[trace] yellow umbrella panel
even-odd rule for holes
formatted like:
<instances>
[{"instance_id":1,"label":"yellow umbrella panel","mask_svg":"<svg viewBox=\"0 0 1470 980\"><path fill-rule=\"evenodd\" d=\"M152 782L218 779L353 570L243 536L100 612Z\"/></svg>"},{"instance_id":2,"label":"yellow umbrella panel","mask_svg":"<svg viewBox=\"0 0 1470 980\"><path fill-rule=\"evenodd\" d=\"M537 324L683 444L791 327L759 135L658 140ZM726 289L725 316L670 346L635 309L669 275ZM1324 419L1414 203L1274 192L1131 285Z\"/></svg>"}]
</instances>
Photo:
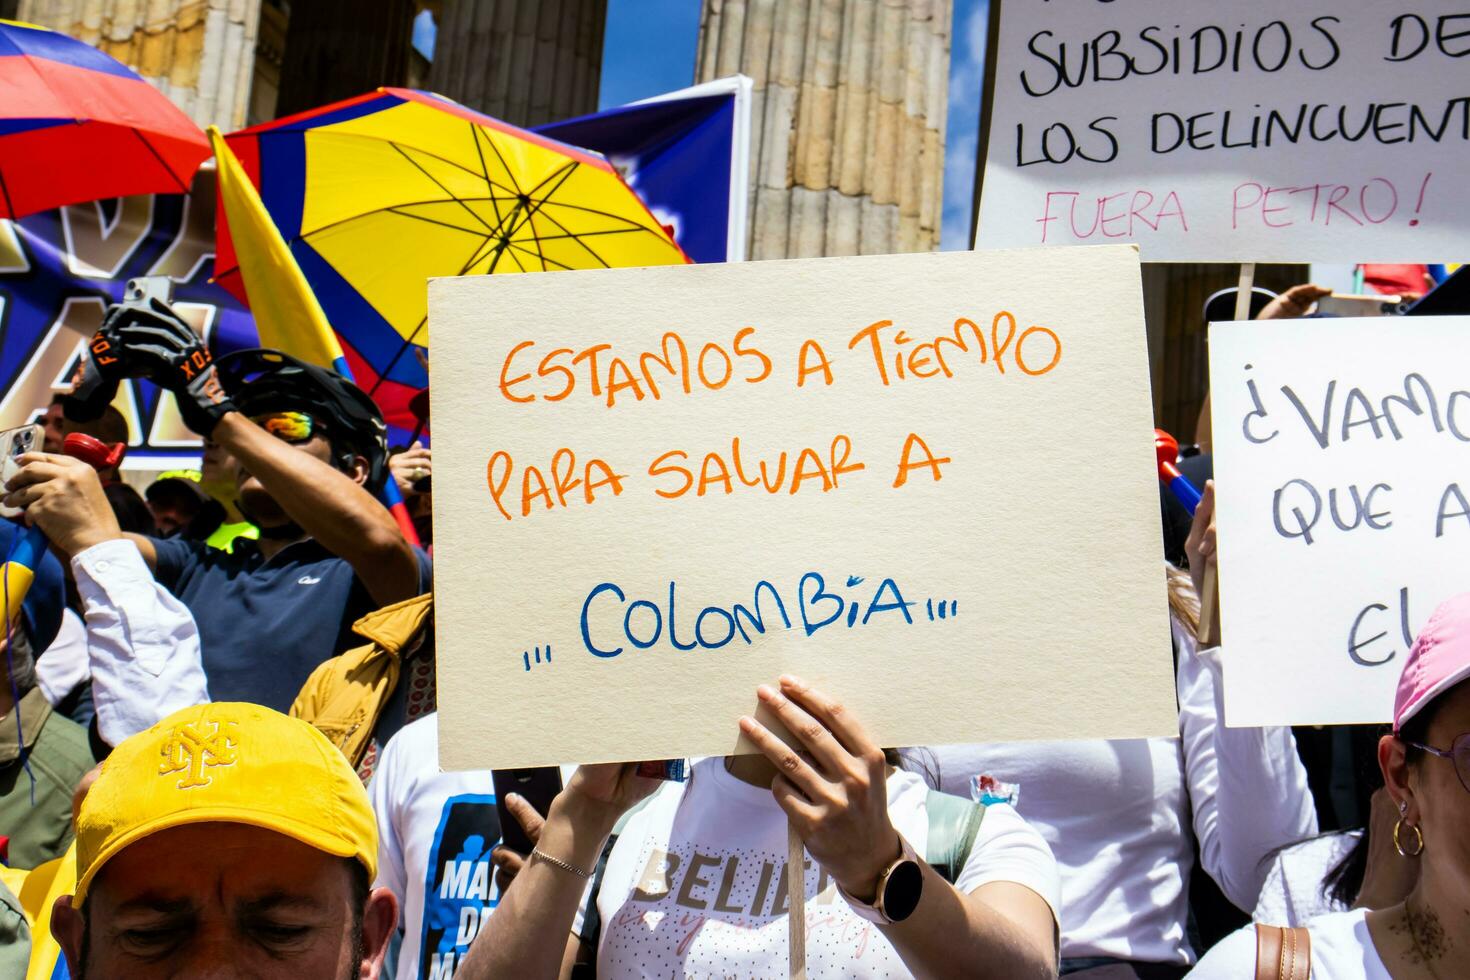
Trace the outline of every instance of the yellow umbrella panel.
<instances>
[{"instance_id":1,"label":"yellow umbrella panel","mask_svg":"<svg viewBox=\"0 0 1470 980\"><path fill-rule=\"evenodd\" d=\"M393 402L426 384L421 363L405 351L426 344L426 281L429 277L676 264L690 261L605 158L508 125L438 97L413 90L383 89L376 93L233 134L226 139L261 191L261 197L339 335L360 384L376 395L393 423ZM232 285L233 247L221 240L219 280Z\"/></svg>"}]
</instances>

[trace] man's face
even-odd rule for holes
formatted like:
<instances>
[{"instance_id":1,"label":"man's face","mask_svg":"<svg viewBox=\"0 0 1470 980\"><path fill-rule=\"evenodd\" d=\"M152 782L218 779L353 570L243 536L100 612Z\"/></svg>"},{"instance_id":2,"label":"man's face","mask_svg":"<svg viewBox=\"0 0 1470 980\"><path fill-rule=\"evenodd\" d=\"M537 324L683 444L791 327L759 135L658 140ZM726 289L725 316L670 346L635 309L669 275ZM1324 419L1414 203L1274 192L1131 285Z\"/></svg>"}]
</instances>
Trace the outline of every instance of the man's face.
<instances>
[{"instance_id":1,"label":"man's face","mask_svg":"<svg viewBox=\"0 0 1470 980\"><path fill-rule=\"evenodd\" d=\"M232 497L236 489L235 471L236 463L232 455L220 445L206 438L203 442L201 469L201 486L214 497L216 489L225 489Z\"/></svg>"},{"instance_id":2,"label":"man's face","mask_svg":"<svg viewBox=\"0 0 1470 980\"><path fill-rule=\"evenodd\" d=\"M79 912L70 909L68 899L59 900L52 927L77 978L245 978L305 980L377 977L397 909L390 894L380 889L369 897L365 909L355 909L351 866L348 862L271 831L240 824L205 823L164 830L127 847L103 866Z\"/></svg>"},{"instance_id":3,"label":"man's face","mask_svg":"<svg viewBox=\"0 0 1470 980\"><path fill-rule=\"evenodd\" d=\"M197 505L191 506L181 499L166 497L158 500L148 501L148 507L161 536L168 537L175 535L189 525L198 514L199 509Z\"/></svg>"},{"instance_id":4,"label":"man's face","mask_svg":"<svg viewBox=\"0 0 1470 980\"><path fill-rule=\"evenodd\" d=\"M260 483L240 464L232 459L234 465L237 496L241 509L258 525L265 527L279 526L286 523L291 519ZM294 448L331 465L333 461L330 441L318 431L305 440L287 443Z\"/></svg>"},{"instance_id":5,"label":"man's face","mask_svg":"<svg viewBox=\"0 0 1470 980\"><path fill-rule=\"evenodd\" d=\"M48 407L45 413L36 420L43 428L43 448L46 453L57 454L62 454L65 433L63 427L63 409L60 404L54 403Z\"/></svg>"}]
</instances>

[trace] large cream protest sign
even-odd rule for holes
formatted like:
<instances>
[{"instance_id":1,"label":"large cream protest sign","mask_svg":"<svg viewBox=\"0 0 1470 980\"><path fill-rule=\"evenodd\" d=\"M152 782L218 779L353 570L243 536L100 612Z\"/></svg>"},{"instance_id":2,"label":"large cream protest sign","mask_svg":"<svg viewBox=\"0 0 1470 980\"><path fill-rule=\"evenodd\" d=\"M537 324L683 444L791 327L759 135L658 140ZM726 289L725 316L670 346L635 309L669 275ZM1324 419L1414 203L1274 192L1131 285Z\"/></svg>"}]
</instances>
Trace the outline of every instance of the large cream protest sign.
<instances>
[{"instance_id":1,"label":"large cream protest sign","mask_svg":"<svg viewBox=\"0 0 1470 980\"><path fill-rule=\"evenodd\" d=\"M1438 603L1470 588L1470 326L1470 317L1428 317L1400 319L1325 319L1213 324L1209 335L1217 482L1226 719L1232 725L1373 723L1390 720L1396 682L1412 639Z\"/></svg>"},{"instance_id":2,"label":"large cream protest sign","mask_svg":"<svg viewBox=\"0 0 1470 980\"><path fill-rule=\"evenodd\" d=\"M1460 253L1470 228L1470 197L1462 193L1470 138L1470 7L1461 0L1300 0L1286 4L1272 0L1003 0L977 242L986 247L1136 242L1145 261L1437 261Z\"/></svg>"},{"instance_id":3,"label":"large cream protest sign","mask_svg":"<svg viewBox=\"0 0 1470 980\"><path fill-rule=\"evenodd\" d=\"M1166 735L1176 730L1137 250L1118 248L825 259L431 281L437 614L441 763L450 769L726 754L737 749L737 718L756 709L755 688L791 671L843 700L885 745L1038 738Z\"/></svg>"}]
</instances>

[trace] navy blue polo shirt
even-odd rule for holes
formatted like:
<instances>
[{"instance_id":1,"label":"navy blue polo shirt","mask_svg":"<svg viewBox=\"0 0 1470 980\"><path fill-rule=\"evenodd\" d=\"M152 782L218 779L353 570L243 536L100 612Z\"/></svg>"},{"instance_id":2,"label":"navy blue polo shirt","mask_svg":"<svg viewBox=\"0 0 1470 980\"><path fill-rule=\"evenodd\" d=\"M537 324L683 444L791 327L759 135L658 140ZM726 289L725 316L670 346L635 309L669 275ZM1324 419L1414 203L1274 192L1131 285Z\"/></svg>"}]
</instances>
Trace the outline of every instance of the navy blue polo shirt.
<instances>
[{"instance_id":1,"label":"navy blue polo shirt","mask_svg":"<svg viewBox=\"0 0 1470 980\"><path fill-rule=\"evenodd\" d=\"M238 538L229 554L190 539L153 539L157 559L154 577L188 607L198 625L204 671L212 700L253 702L286 712L313 670L326 659L366 642L351 631L354 621L379 607L349 564L312 539L290 544L266 561L254 541ZM430 588L431 566L427 556L416 548L422 593Z\"/></svg>"}]
</instances>

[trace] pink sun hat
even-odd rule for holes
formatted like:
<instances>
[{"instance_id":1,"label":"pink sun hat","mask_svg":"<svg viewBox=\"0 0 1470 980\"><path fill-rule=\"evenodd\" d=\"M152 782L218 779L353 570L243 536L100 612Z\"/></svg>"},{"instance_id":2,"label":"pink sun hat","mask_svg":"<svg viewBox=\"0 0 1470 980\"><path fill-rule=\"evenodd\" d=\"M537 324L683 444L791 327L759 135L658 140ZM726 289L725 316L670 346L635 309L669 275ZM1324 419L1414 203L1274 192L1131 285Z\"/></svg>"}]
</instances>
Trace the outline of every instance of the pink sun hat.
<instances>
[{"instance_id":1,"label":"pink sun hat","mask_svg":"<svg viewBox=\"0 0 1470 980\"><path fill-rule=\"evenodd\" d=\"M1400 732L1404 724L1437 696L1470 677L1470 593L1463 593L1444 602L1436 609L1419 633L1406 659L1396 692L1394 708L1394 731Z\"/></svg>"}]
</instances>

